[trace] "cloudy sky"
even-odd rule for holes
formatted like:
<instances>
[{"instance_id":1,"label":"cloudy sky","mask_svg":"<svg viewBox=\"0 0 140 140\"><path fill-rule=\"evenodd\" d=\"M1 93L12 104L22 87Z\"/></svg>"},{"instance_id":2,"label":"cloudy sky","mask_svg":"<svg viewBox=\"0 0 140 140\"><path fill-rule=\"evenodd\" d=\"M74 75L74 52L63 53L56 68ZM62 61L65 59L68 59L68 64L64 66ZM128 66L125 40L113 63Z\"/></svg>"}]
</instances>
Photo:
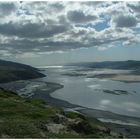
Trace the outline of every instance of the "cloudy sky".
<instances>
[{"instance_id":1,"label":"cloudy sky","mask_svg":"<svg viewBox=\"0 0 140 140\"><path fill-rule=\"evenodd\" d=\"M65 63L73 62L94 61L117 60L127 60L129 59L140 60L140 2L65 2L55 2L48 1L44 2L0 2L0 59L10 60L33 65L33 66L46 65L57 65Z\"/></svg>"}]
</instances>

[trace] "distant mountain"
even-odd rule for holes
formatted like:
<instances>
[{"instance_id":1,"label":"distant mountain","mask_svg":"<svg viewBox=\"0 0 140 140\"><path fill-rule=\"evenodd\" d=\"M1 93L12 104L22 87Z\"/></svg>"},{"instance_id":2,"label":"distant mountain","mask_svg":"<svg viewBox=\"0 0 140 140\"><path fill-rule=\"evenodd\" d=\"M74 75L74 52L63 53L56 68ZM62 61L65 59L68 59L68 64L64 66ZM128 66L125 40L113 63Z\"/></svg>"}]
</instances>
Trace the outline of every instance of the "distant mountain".
<instances>
[{"instance_id":1,"label":"distant mountain","mask_svg":"<svg viewBox=\"0 0 140 140\"><path fill-rule=\"evenodd\" d=\"M40 73L38 69L30 66L28 65L18 63L9 61L1 60L0 61L0 83L2 83L18 80L24 80L28 79L37 78L44 77L45 75L41 73Z\"/></svg>"},{"instance_id":2,"label":"distant mountain","mask_svg":"<svg viewBox=\"0 0 140 140\"><path fill-rule=\"evenodd\" d=\"M97 62L86 62L76 63L70 64L68 65L75 66L80 66L92 68L102 68L117 69L123 69L136 70L140 70L140 61L130 60L126 61L111 61Z\"/></svg>"}]
</instances>

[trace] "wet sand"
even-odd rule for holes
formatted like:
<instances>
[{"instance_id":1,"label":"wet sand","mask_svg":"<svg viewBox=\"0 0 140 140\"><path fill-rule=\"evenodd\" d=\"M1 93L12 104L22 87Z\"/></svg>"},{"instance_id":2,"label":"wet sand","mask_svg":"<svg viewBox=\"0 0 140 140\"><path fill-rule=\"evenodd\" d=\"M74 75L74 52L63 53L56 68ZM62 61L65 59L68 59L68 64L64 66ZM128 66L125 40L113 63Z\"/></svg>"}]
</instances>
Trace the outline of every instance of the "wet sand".
<instances>
[{"instance_id":1,"label":"wet sand","mask_svg":"<svg viewBox=\"0 0 140 140\"><path fill-rule=\"evenodd\" d=\"M128 74L97 74L99 75L87 76L87 78L94 78L105 79L109 79L114 81L118 81L130 83L140 82L140 75Z\"/></svg>"},{"instance_id":2,"label":"wet sand","mask_svg":"<svg viewBox=\"0 0 140 140\"><path fill-rule=\"evenodd\" d=\"M119 81L127 82L131 83L129 82L140 82L140 76L138 75L117 75L109 79Z\"/></svg>"},{"instance_id":3,"label":"wet sand","mask_svg":"<svg viewBox=\"0 0 140 140\"><path fill-rule=\"evenodd\" d=\"M63 86L63 85L57 83L45 82L47 86L43 90L41 89L36 89L38 90L34 91L34 95L29 98L36 99L41 99L45 101L47 101L45 102L51 105L59 106L61 107L68 108L79 107L76 105L71 104L66 101L65 101L51 97L51 93L64 87Z\"/></svg>"}]
</instances>

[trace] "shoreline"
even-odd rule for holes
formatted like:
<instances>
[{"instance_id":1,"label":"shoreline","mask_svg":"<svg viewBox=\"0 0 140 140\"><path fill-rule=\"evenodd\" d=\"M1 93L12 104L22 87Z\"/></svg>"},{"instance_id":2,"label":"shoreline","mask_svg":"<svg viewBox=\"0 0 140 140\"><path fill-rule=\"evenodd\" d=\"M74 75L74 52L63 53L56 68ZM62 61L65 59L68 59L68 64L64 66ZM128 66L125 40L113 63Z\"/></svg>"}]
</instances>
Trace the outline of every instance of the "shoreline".
<instances>
[{"instance_id":1,"label":"shoreline","mask_svg":"<svg viewBox=\"0 0 140 140\"><path fill-rule=\"evenodd\" d=\"M80 106L72 104L66 101L58 99L52 97L51 94L52 93L55 91L60 89L64 87L63 85L56 83L49 82L45 82L48 87L49 85L49 88L44 89L46 90L42 89L44 90L37 89L34 93L34 95L29 98L34 99L41 99L45 101L47 101L45 102L51 105L54 105L59 106L65 108L67 108L80 107Z\"/></svg>"},{"instance_id":2,"label":"shoreline","mask_svg":"<svg viewBox=\"0 0 140 140\"><path fill-rule=\"evenodd\" d=\"M111 129L115 129L120 132L122 132L127 136L125 137L130 137L132 136L137 138L140 137L140 134L138 133L140 130L140 118L139 118L128 116L121 115L113 113L112 112L95 109L86 108L78 105L72 104L66 101L59 99L57 99L51 96L51 93L57 91L55 90L59 90L65 86L62 85L57 83L47 82L43 82L44 83L46 84L45 89L39 89L39 88L34 91L34 95L30 97L27 98L32 99L41 99L45 101L50 105L62 107L64 110L65 111L70 111L80 113L85 116L91 119L93 118L93 119L95 118L99 120L99 118L115 120L115 121L119 120L123 122L126 121L126 123L128 123L128 125L123 125L115 123L109 122L105 122L100 120L100 122L104 124ZM129 125L129 123L133 123L133 122L139 124L139 126L135 126ZM42 82L42 81L39 80L37 79L34 81L27 81L27 83L30 82ZM21 83L25 84L25 81L21 81ZM130 134L131 132L131 136ZM136 136L135 134L136 133Z\"/></svg>"},{"instance_id":3,"label":"shoreline","mask_svg":"<svg viewBox=\"0 0 140 140\"><path fill-rule=\"evenodd\" d=\"M136 138L140 137L140 134L138 133L140 130L140 118L129 116L122 115L107 111L106 111L95 109L86 108L84 107L69 103L69 102L59 99L57 99L51 96L51 93L64 87L61 84L61 88L56 88L52 90L48 90L48 92L42 91L37 91L37 92L33 97L33 99L41 99L45 100L48 104L58 106L63 108L64 110L65 111L76 112L81 114L88 118L92 119L91 120L96 118L97 119L107 127L113 130L117 130L117 131L121 132L127 136L125 137L131 138L129 137L133 138L132 137ZM60 84L54 83L45 82L48 84L50 84L50 86L60 86ZM113 120L111 123L111 121L109 122L101 121L101 118L105 120ZM122 122L122 124L116 123L114 122Z\"/></svg>"},{"instance_id":4,"label":"shoreline","mask_svg":"<svg viewBox=\"0 0 140 140\"><path fill-rule=\"evenodd\" d=\"M129 122L131 121L135 121L133 122L137 121L140 127L140 118L134 116L130 116L124 115L119 114L108 111L103 110L93 109L85 107L78 105L73 104L63 100L59 99L57 99L51 96L51 93L64 87L63 85L56 83L47 82L45 83L53 89L48 89L43 91L41 90L36 90L34 95L30 98L35 99L42 99L48 103L48 104L53 105L59 106L65 108L66 111L73 111L78 112L86 116L91 117L100 118L111 119L115 120L119 119L123 121Z\"/></svg>"},{"instance_id":5,"label":"shoreline","mask_svg":"<svg viewBox=\"0 0 140 140\"><path fill-rule=\"evenodd\" d=\"M75 108L68 109L68 111L76 112L79 113L92 120L92 119L94 120L95 118L105 125L105 126L114 131L116 131L120 133L121 133L127 137L125 138L139 138L140 136L140 118L128 116L122 115L107 111L99 110L95 109L91 109L80 106L74 105L67 102L69 104L73 106ZM101 120L100 118L106 119L105 120L109 118L110 119L109 122L101 121ZM63 100L56 99L57 100L59 100L63 105ZM55 100L55 98L51 97L51 95L48 95L52 98L51 99ZM50 92L49 94L51 94ZM114 121L111 121L112 120ZM118 123L119 122L121 123Z\"/></svg>"},{"instance_id":6,"label":"shoreline","mask_svg":"<svg viewBox=\"0 0 140 140\"><path fill-rule=\"evenodd\" d=\"M48 82L40 81L40 79L33 79L28 81L26 80L16 81L16 83L15 82L15 81L11 83L11 82L6 84L6 87L4 82L4 86L1 86L0 84L0 87L4 88L6 90L10 90L14 92L18 86L20 86L21 90L23 87L21 87L27 85L32 82L38 83L42 83L45 84L45 88L43 87L34 89L36 90L30 91L33 92L32 96L28 96L25 98L34 99L41 99L45 101L49 104L52 105L60 106L61 107L66 108L66 110L76 111L86 115L100 118L105 118L103 117L108 116L107 118L110 116L113 116L113 118L112 118L113 120L115 115L115 119L116 119L121 116L122 119L122 117L127 118L132 118L136 119L136 118L140 120L140 118L132 116L128 116L115 113L108 111L101 110L95 109L93 109L89 108L74 104L70 103L67 101L66 101L52 97L51 94L52 93L63 88L64 86L60 84L51 82ZM13 84L19 84L19 85L15 85L15 86L12 90L11 87L13 87ZM19 93L15 92L19 95L20 97ZM87 112L84 110L88 110ZM91 113L88 113L89 112ZM108 115L109 113L109 116Z\"/></svg>"}]
</instances>

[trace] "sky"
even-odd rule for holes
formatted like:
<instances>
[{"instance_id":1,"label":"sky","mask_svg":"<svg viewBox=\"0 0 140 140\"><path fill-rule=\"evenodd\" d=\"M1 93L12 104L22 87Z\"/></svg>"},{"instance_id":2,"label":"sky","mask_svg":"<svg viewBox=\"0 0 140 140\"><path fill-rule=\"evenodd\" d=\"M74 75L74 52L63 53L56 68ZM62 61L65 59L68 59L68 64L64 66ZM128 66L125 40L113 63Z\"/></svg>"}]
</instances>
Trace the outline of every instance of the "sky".
<instances>
[{"instance_id":1,"label":"sky","mask_svg":"<svg viewBox=\"0 0 140 140\"><path fill-rule=\"evenodd\" d=\"M60 65L69 63L74 62L85 62L106 61L129 60L140 60L140 2L134 1L135 2L125 1L115 2L107 1L103 2L99 1L94 2L88 1L84 2L76 1L72 2L60 1L45 1L41 2L25 1L15 2L0 2L0 59L14 61L34 66L51 65Z\"/></svg>"}]
</instances>

